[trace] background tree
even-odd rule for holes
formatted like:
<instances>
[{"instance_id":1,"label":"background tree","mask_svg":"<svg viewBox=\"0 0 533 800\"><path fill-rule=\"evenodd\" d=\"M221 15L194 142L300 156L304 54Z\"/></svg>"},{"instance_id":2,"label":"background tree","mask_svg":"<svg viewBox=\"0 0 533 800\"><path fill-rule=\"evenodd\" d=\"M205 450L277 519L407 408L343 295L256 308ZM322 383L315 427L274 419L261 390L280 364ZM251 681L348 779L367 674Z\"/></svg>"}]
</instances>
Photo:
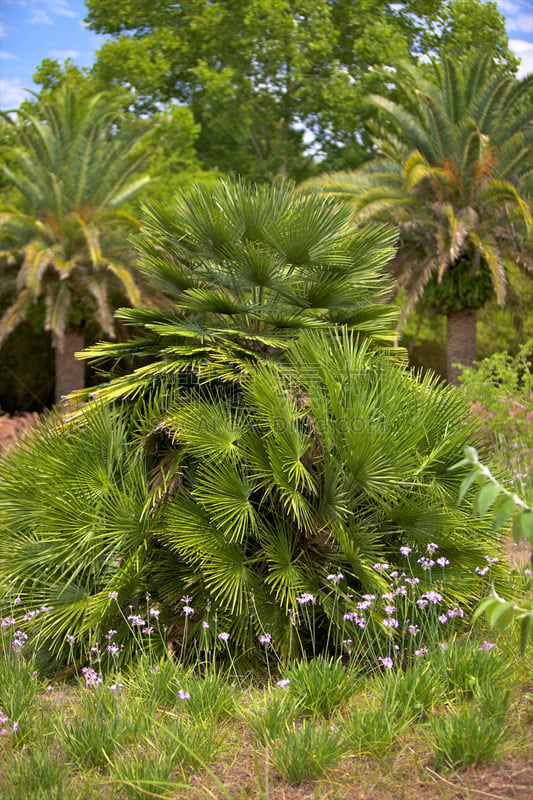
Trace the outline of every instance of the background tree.
<instances>
[{"instance_id":1,"label":"background tree","mask_svg":"<svg viewBox=\"0 0 533 800\"><path fill-rule=\"evenodd\" d=\"M447 379L456 383L457 373L454 363L471 365L476 358L476 311L495 295L499 303L504 304L507 285L507 267L513 262L533 274L533 255L531 247L532 218L530 209L533 142L533 108L525 103L533 83L533 76L521 81L496 68L490 55L480 55L462 68L450 57L444 57L441 63L433 62L431 78L412 68L406 68L407 80L393 77L403 93L402 105L375 95L370 101L390 119L390 127L378 130L375 142L382 156L358 171L326 175L314 182L325 191L338 197L342 196L353 202L358 220L387 219L395 221L400 230L400 249L392 267L406 296L404 315L424 295L424 302L447 316Z\"/></svg>"},{"instance_id":2,"label":"background tree","mask_svg":"<svg viewBox=\"0 0 533 800\"><path fill-rule=\"evenodd\" d=\"M127 243L128 231L135 227L135 220L120 209L147 183L148 178L140 176L143 159L135 154L138 137L116 136L114 128L118 113L109 97L102 94L80 100L68 86L35 114L21 109L16 123L4 116L4 123L13 130L20 148L11 167L3 166L4 175L19 194L15 203L2 207L0 219L0 238L4 251L21 260L16 285L16 297L0 319L0 343L24 319L35 305L44 304L44 327L52 333L56 357L56 401L69 392L84 385L84 365L75 358L75 353L83 348L85 328L94 320L109 337L114 335L113 310L124 296L132 305L140 301L140 290L131 266L131 251Z\"/></svg>"},{"instance_id":3,"label":"background tree","mask_svg":"<svg viewBox=\"0 0 533 800\"><path fill-rule=\"evenodd\" d=\"M355 168L373 151L367 122L376 114L363 102L368 93L388 94L390 84L377 67L393 67L403 59L414 61L422 54L436 49L452 27L454 40L478 49L494 36L496 48L503 53L507 45L502 17L490 6L490 34L484 26L470 28L469 38L457 3L440 0L409 0L399 3L353 0L216 0L190 0L186 4L167 1L129 0L118 6L110 0L88 0L90 28L114 37L100 48L93 73L102 84L134 87L137 107L147 113L172 99L187 104L200 128L197 146L203 168L216 168L258 180L288 175L297 180L314 173L320 160L326 169ZM485 4L475 0L463 0L463 6L478 19L485 13Z\"/></svg>"}]
</instances>

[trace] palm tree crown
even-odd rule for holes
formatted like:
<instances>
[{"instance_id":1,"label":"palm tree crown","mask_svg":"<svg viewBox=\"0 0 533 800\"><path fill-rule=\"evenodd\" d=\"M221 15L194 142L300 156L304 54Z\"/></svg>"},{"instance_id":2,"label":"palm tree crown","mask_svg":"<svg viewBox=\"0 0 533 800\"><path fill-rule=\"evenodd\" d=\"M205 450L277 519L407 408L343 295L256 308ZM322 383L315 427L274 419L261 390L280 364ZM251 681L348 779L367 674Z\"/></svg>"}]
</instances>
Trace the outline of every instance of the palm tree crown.
<instances>
[{"instance_id":1,"label":"palm tree crown","mask_svg":"<svg viewBox=\"0 0 533 800\"><path fill-rule=\"evenodd\" d=\"M280 356L302 329L325 328L343 324L365 337L392 343L396 312L383 302L391 288L382 268L394 256L395 231L389 226L373 226L354 232L349 208L328 198L297 196L289 185L252 187L238 181L228 181L214 187L198 186L179 194L169 208L154 204L146 207L142 231L136 239L142 269L164 299L157 308L121 309L116 315L140 331L130 342L100 344L86 350L83 356L96 362L125 356L148 359L145 364L95 393L98 398L136 395L185 370L206 368L210 373L220 365L221 377L232 380L258 359Z\"/></svg>"},{"instance_id":2,"label":"palm tree crown","mask_svg":"<svg viewBox=\"0 0 533 800\"><path fill-rule=\"evenodd\" d=\"M475 357L475 311L494 295L502 305L506 297L506 263L513 262L533 273L533 259L529 245L532 223L530 206L533 142L533 108L526 102L533 83L533 75L521 81L494 68L491 58L483 53L465 65L457 65L450 57L432 64L430 76L414 68L406 68L408 79L394 78L405 97L401 105L379 95L369 98L392 125L391 130L379 129L375 142L381 156L356 172L329 174L313 181L327 193L353 201L358 220L393 219L400 228L400 248L392 267L407 297L404 316L421 296L448 317L448 349L449 379L455 380L457 371L450 368L453 362L471 363Z\"/></svg>"},{"instance_id":3,"label":"palm tree crown","mask_svg":"<svg viewBox=\"0 0 533 800\"><path fill-rule=\"evenodd\" d=\"M5 125L13 125L19 147L13 168L3 167L4 174L22 197L19 207L3 206L0 217L0 233L4 249L13 254L20 253L22 263L18 274L16 299L0 320L0 344L36 303L44 300L46 329L51 331L56 352L56 398L80 385L69 385L60 379L70 373L73 381L81 381L82 375L72 376L72 353L83 345L83 331L89 320L94 320L109 337L114 335L113 310L117 304L116 292L133 304L139 303L140 294L124 245L124 229L135 221L119 209L149 180L138 175L143 159L135 155L136 140L116 134L117 111L107 94L99 94L82 101L71 88L66 88L35 112L19 111L17 124L5 117Z\"/></svg>"}]
</instances>

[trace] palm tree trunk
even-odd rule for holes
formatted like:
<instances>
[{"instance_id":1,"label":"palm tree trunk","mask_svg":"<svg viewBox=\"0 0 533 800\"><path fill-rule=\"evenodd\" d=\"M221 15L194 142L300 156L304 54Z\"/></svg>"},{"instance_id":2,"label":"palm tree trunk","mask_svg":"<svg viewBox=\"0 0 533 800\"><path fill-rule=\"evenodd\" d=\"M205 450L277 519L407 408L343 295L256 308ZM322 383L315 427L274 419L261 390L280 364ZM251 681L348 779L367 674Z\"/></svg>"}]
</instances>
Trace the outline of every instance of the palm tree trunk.
<instances>
[{"instance_id":1,"label":"palm tree trunk","mask_svg":"<svg viewBox=\"0 0 533 800\"><path fill-rule=\"evenodd\" d=\"M447 324L446 329L447 343L447 378L449 383L453 385L459 385L458 377L461 373L461 369L451 365L458 364L470 367L477 358L476 335L476 312L473 308L447 313Z\"/></svg>"},{"instance_id":2,"label":"palm tree trunk","mask_svg":"<svg viewBox=\"0 0 533 800\"><path fill-rule=\"evenodd\" d=\"M84 335L77 333L65 333L63 348L60 351L56 346L55 353L55 403L58 405L63 402L63 398L71 392L75 390L84 388L85 384L85 363L79 360L75 357L75 353L81 351L84 347Z\"/></svg>"}]
</instances>

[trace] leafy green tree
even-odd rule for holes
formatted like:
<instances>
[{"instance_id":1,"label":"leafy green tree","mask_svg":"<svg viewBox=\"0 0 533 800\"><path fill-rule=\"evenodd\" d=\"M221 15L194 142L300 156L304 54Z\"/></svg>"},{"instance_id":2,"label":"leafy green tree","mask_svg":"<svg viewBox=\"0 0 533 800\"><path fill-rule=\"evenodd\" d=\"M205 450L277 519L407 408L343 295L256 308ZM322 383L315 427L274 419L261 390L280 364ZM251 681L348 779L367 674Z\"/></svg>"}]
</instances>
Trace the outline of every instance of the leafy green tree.
<instances>
[{"instance_id":1,"label":"leafy green tree","mask_svg":"<svg viewBox=\"0 0 533 800\"><path fill-rule=\"evenodd\" d=\"M354 168L372 152L368 123L376 113L363 102L368 93L388 94L390 84L378 67L393 67L403 60L412 60L441 46L479 49L488 43L504 57L510 56L502 18L492 5L473 0L410 0L400 3L353 0L194 0L182 4L168 1L129 0L118 5L110 0L88 0L90 28L114 37L100 48L93 73L102 84L134 87L137 107L147 113L172 99L188 105L200 127L198 150L204 168L215 168L257 180L285 176L298 180L316 172L318 160L327 168ZM483 25L466 28L465 17L483 20Z\"/></svg>"},{"instance_id":2,"label":"leafy green tree","mask_svg":"<svg viewBox=\"0 0 533 800\"><path fill-rule=\"evenodd\" d=\"M74 355L84 347L84 333L89 323L95 321L101 330L113 338L115 331L113 311L124 297L134 305L139 303L141 294L133 268L131 250L126 243L128 234L136 225L135 220L121 209L149 180L140 175L143 159L135 154L138 137L117 136L113 133L118 111L104 94L81 99L68 86L36 113L21 109L16 122L4 116L4 124L12 130L19 146L11 166L3 166L4 176L18 194L13 203L2 208L0 219L0 236L4 252L19 260L16 297L0 319L0 342L4 340L35 306L45 303L45 329L51 331L56 355L56 401L84 384L84 366Z\"/></svg>"},{"instance_id":3,"label":"leafy green tree","mask_svg":"<svg viewBox=\"0 0 533 800\"><path fill-rule=\"evenodd\" d=\"M495 296L501 305L505 301L508 266L514 263L533 274L532 221L530 208L533 143L533 107L523 104L533 84L532 76L521 81L496 68L490 55L482 54L463 67L447 56L439 63L433 62L431 78L412 68L406 68L407 79L391 77L404 92L401 104L376 95L370 100L390 121L390 128L379 128L375 141L381 156L357 171L325 175L313 183L329 194L349 200L359 220L373 219L394 221L400 229L400 248L392 268L406 296L404 315L422 296L424 303L446 315L448 379L456 383L458 371L452 364L471 365L476 357L476 312Z\"/></svg>"},{"instance_id":4,"label":"leafy green tree","mask_svg":"<svg viewBox=\"0 0 533 800\"><path fill-rule=\"evenodd\" d=\"M171 206L147 204L141 233L136 239L140 268L159 298L157 306L119 310L116 317L135 328L136 334L127 342L98 344L85 350L84 357L94 362L128 359L116 368L116 379L91 393L96 397L147 396L153 388L193 368L215 369L218 359L223 376L231 381L258 359L282 358L289 342L305 329L326 329L342 324L380 344L392 343L396 312L386 301L391 286L382 269L394 254L395 232L388 226L373 226L357 232L353 231L350 208L324 197L295 195L291 185L252 187L241 181L226 181L212 187L200 185L177 194ZM131 361L141 365L131 373Z\"/></svg>"}]
</instances>

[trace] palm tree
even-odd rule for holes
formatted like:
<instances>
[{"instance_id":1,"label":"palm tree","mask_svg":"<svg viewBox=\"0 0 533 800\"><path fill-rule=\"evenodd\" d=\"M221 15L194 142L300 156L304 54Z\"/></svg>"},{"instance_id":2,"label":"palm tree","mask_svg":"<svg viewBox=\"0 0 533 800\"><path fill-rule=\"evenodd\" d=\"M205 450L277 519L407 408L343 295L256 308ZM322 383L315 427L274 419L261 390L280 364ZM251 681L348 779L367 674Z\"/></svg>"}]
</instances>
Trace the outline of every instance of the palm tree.
<instances>
[{"instance_id":1,"label":"palm tree","mask_svg":"<svg viewBox=\"0 0 533 800\"><path fill-rule=\"evenodd\" d=\"M400 249L391 267L407 297L402 319L420 298L447 317L447 346L448 380L455 384L459 371L453 364L471 365L476 357L476 311L495 295L501 305L505 300L507 279L506 266L513 262L533 274L531 242L532 221L530 205L533 167L533 106L528 101L533 83L533 75L521 81L496 69L489 55L481 54L464 66L447 57L432 63L430 74L406 66L407 78L391 77L403 92L403 105L377 95L369 98L391 124L390 129L379 129L375 142L380 156L357 171L324 175L309 183L330 195L350 201L356 209L356 221L393 220L400 228Z\"/></svg>"},{"instance_id":2,"label":"palm tree","mask_svg":"<svg viewBox=\"0 0 533 800\"><path fill-rule=\"evenodd\" d=\"M258 359L282 357L290 341L306 328L326 328L343 324L379 343L392 343L396 314L384 301L390 292L390 283L382 269L394 254L395 232L390 226L372 226L354 232L349 209L330 198L296 196L290 185L253 187L239 181L228 181L212 187L199 185L177 195L172 206L147 205L143 225L136 242L140 257L140 268L164 299L157 308L121 309L116 316L139 331L129 342L97 344L82 355L95 363L125 357L143 359L146 363L93 393L97 398L139 395L194 369L218 370L225 380L233 380Z\"/></svg>"},{"instance_id":3,"label":"palm tree","mask_svg":"<svg viewBox=\"0 0 533 800\"><path fill-rule=\"evenodd\" d=\"M0 233L4 254L17 257L21 263L17 279L17 296L0 320L0 344L33 307L44 302L45 329L51 331L56 355L56 402L73 390L84 387L84 364L74 356L84 345L84 332L89 322L96 322L100 330L110 337L114 336L113 310L125 299L134 306L140 302L140 290L130 263L131 254L124 243L136 221L121 208L149 181L138 174L145 158L135 155L138 139L116 134L118 112L111 98L103 93L81 100L71 88L66 87L51 101L35 109L19 111L16 123L4 115L4 124L12 126L19 147L11 167L3 166L3 173L19 196L17 206L3 206L0 213Z\"/></svg>"}]
</instances>

